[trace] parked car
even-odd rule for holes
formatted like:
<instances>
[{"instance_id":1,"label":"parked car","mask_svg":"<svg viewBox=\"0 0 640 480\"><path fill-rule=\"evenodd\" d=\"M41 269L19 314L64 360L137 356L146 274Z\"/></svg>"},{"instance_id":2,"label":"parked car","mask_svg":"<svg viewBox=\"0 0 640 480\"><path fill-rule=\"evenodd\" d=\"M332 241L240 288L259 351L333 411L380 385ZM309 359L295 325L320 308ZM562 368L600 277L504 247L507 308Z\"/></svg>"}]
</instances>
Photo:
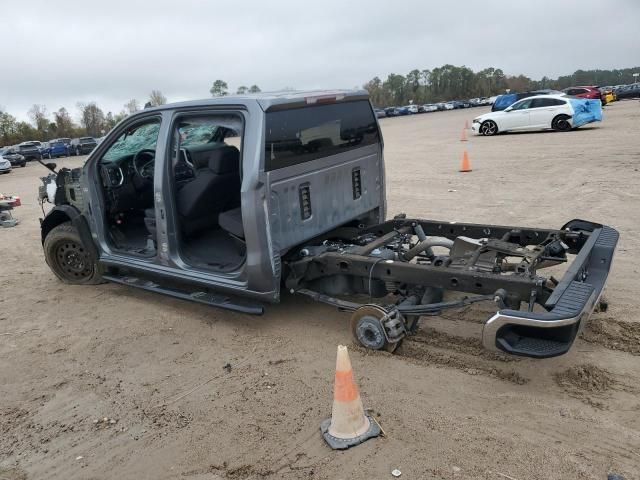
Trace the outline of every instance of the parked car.
<instances>
[{"instance_id":1,"label":"parked car","mask_svg":"<svg viewBox=\"0 0 640 480\"><path fill-rule=\"evenodd\" d=\"M447 102L445 103L439 104L442 105L442 109L445 110L452 110L455 108L452 102Z\"/></svg>"},{"instance_id":2,"label":"parked car","mask_svg":"<svg viewBox=\"0 0 640 480\"><path fill-rule=\"evenodd\" d=\"M39 142L24 142L15 147L18 149L18 153L23 156L27 160L42 160L42 155L39 148Z\"/></svg>"},{"instance_id":3,"label":"parked car","mask_svg":"<svg viewBox=\"0 0 640 480\"><path fill-rule=\"evenodd\" d=\"M71 143L71 138L62 137L62 138L55 139L54 141L62 142L69 147L70 147Z\"/></svg>"},{"instance_id":4,"label":"parked car","mask_svg":"<svg viewBox=\"0 0 640 480\"><path fill-rule=\"evenodd\" d=\"M388 107L384 109L386 116L389 117L397 116L398 114L396 107Z\"/></svg>"},{"instance_id":5,"label":"parked car","mask_svg":"<svg viewBox=\"0 0 640 480\"><path fill-rule=\"evenodd\" d=\"M409 115L410 113L409 108L405 106L401 106L403 107L396 107L397 116L398 115L402 116L405 115Z\"/></svg>"},{"instance_id":6,"label":"parked car","mask_svg":"<svg viewBox=\"0 0 640 480\"><path fill-rule=\"evenodd\" d=\"M10 161L1 156L0 157L0 174L10 173L12 170L12 166Z\"/></svg>"},{"instance_id":7,"label":"parked car","mask_svg":"<svg viewBox=\"0 0 640 480\"><path fill-rule=\"evenodd\" d=\"M548 89L543 89L545 90L540 90L527 92L517 93L510 93L502 95L497 96L495 100L492 105L492 111L500 111L505 109L519 100L533 96L538 95L542 95L553 94L560 95L564 92Z\"/></svg>"},{"instance_id":8,"label":"parked car","mask_svg":"<svg viewBox=\"0 0 640 480\"><path fill-rule=\"evenodd\" d=\"M431 112L438 111L438 106L434 104L426 104L422 106L423 109L425 113Z\"/></svg>"},{"instance_id":9,"label":"parked car","mask_svg":"<svg viewBox=\"0 0 640 480\"><path fill-rule=\"evenodd\" d=\"M602 120L602 109L601 102L597 99L584 99L562 95L540 95L522 99L501 111L491 112L473 119L472 128L474 132L482 135L489 136L508 131L553 129L559 131L567 131L585 124Z\"/></svg>"},{"instance_id":10,"label":"parked car","mask_svg":"<svg viewBox=\"0 0 640 480\"><path fill-rule=\"evenodd\" d=\"M384 144L366 91L332 91L221 97L151 108L124 118L80 168L62 169L43 178L38 198L55 203L40 224L45 262L62 283L82 285L112 282L246 314L262 314L266 303L289 301L295 294L350 312L354 340L367 349L393 351L408 333L415 333L420 316L481 302L494 306L482 329L482 342L489 350L541 359L566 354L601 297L619 236L614 228L580 219L550 228L494 225L459 223L386 214ZM56 287L58 297L72 297L80 304L86 294L79 287L69 288ZM539 207L548 201L532 192L521 201ZM179 173L176 162L196 172L188 178ZM566 264L562 278L550 278L560 270L546 268ZM435 182L424 178L424 189ZM464 293L454 298L448 291ZM131 321L144 322L144 315Z\"/></svg>"},{"instance_id":11,"label":"parked car","mask_svg":"<svg viewBox=\"0 0 640 480\"><path fill-rule=\"evenodd\" d=\"M47 158L51 159L52 158L51 154L50 143L48 142L40 142L39 148L41 155L42 158Z\"/></svg>"},{"instance_id":12,"label":"parked car","mask_svg":"<svg viewBox=\"0 0 640 480\"><path fill-rule=\"evenodd\" d=\"M624 85L616 87L615 92L618 99L635 98L640 97L640 83L634 83L636 84Z\"/></svg>"},{"instance_id":13,"label":"parked car","mask_svg":"<svg viewBox=\"0 0 640 480\"><path fill-rule=\"evenodd\" d=\"M417 105L415 105L411 104L413 105L408 105L402 108L406 108L407 109L409 114L415 114L419 113L419 109Z\"/></svg>"},{"instance_id":14,"label":"parked car","mask_svg":"<svg viewBox=\"0 0 640 480\"><path fill-rule=\"evenodd\" d=\"M598 89L601 91L601 96L602 104L605 105L609 104L613 102L617 99L616 95L611 88L612 87L602 87Z\"/></svg>"},{"instance_id":15,"label":"parked car","mask_svg":"<svg viewBox=\"0 0 640 480\"><path fill-rule=\"evenodd\" d=\"M50 158L54 157L57 158L62 156L67 157L69 156L69 148L63 141L59 140L53 140L49 142L50 148Z\"/></svg>"},{"instance_id":16,"label":"parked car","mask_svg":"<svg viewBox=\"0 0 640 480\"><path fill-rule=\"evenodd\" d=\"M598 88L594 86L579 86L577 87L570 87L563 90L564 93L571 96L582 98L596 99L600 100L604 105L606 102L603 97L602 94Z\"/></svg>"},{"instance_id":17,"label":"parked car","mask_svg":"<svg viewBox=\"0 0 640 480\"><path fill-rule=\"evenodd\" d=\"M383 118L387 116L385 110L377 108L374 110L377 118Z\"/></svg>"},{"instance_id":18,"label":"parked car","mask_svg":"<svg viewBox=\"0 0 640 480\"><path fill-rule=\"evenodd\" d=\"M26 161L25 157L18 153L17 149L10 147L0 149L0 159L8 160L12 167L18 166L22 167L26 167Z\"/></svg>"},{"instance_id":19,"label":"parked car","mask_svg":"<svg viewBox=\"0 0 640 480\"><path fill-rule=\"evenodd\" d=\"M97 145L97 143L93 137L81 137L72 139L69 147L71 155L75 155L77 156L89 154Z\"/></svg>"}]
</instances>

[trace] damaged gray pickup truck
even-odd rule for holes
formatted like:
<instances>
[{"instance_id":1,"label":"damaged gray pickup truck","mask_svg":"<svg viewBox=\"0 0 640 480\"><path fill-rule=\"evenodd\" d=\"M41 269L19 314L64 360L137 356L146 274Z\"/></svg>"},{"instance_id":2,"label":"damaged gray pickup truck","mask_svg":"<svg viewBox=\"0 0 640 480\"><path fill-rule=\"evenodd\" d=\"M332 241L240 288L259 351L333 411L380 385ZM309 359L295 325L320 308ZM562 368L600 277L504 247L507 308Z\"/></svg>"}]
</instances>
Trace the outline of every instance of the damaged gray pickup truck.
<instances>
[{"instance_id":1,"label":"damaged gray pickup truck","mask_svg":"<svg viewBox=\"0 0 640 480\"><path fill-rule=\"evenodd\" d=\"M91 154L82 168L51 170L40 190L40 199L56 204L40 223L46 262L64 283L89 284L110 281L236 311L260 315L265 303L279 302L282 288L351 313L351 330L357 342L367 348L393 351L405 336L415 333L420 318L479 302L492 302L497 312L485 321L482 335L485 348L539 359L565 354L601 298L619 235L611 227L575 219L556 229L470 224L407 218L402 214L386 220L385 177L382 135L366 91L324 91L234 96L168 105L139 112L124 119ZM539 275L542 269L553 266L564 271L561 278Z\"/></svg>"}]
</instances>

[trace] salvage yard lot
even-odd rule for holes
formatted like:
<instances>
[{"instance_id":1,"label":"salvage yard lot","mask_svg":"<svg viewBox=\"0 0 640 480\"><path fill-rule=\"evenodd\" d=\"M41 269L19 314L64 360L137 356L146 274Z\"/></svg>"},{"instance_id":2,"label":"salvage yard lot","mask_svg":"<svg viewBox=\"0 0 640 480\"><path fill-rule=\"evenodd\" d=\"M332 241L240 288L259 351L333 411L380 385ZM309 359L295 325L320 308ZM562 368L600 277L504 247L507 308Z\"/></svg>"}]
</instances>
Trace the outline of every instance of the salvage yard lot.
<instances>
[{"instance_id":1,"label":"salvage yard lot","mask_svg":"<svg viewBox=\"0 0 640 480\"><path fill-rule=\"evenodd\" d=\"M450 311L441 317L424 317L420 334L406 341L394 356L351 347L351 357L366 409L371 408L387 434L343 453L329 450L319 433L319 422L330 415L336 344L351 343L347 314L285 293L282 304L268 307L262 318L228 312L115 285L69 286L59 283L44 262L37 218L43 215L35 199L44 168L33 162L0 178L0 193L21 195L24 205L14 210L21 223L17 228L0 230L0 478L115 478L130 479L287 478L366 479L389 478L392 469L401 469L403 478L472 479L603 479L612 471L631 479L640 477L640 286L637 253L640 248L640 104L624 100L605 107L604 121L569 133L539 132L459 139L464 123L488 109L479 108L382 119L387 171L388 213L431 219L558 228L573 217L599 221L619 229L621 236L606 294L610 309L593 315L589 326L567 356L542 361L503 356L482 350L479 339L481 324L491 314L487 306ZM464 148L471 158L472 173L457 173ZM77 166L83 159L58 160L60 166Z\"/></svg>"}]
</instances>

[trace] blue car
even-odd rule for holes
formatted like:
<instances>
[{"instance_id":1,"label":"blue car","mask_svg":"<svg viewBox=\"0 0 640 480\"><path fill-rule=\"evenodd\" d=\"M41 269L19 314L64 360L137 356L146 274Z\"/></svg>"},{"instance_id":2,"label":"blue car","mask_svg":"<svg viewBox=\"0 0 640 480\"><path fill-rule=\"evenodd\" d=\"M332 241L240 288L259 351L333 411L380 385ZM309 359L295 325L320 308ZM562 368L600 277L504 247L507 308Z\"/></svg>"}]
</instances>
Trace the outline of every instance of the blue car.
<instances>
[{"instance_id":1,"label":"blue car","mask_svg":"<svg viewBox=\"0 0 640 480\"><path fill-rule=\"evenodd\" d=\"M56 157L56 158L64 156L67 157L69 156L69 149L68 145L61 140L53 140L49 142L50 150L49 149L50 157L48 158Z\"/></svg>"},{"instance_id":2,"label":"blue car","mask_svg":"<svg viewBox=\"0 0 640 480\"><path fill-rule=\"evenodd\" d=\"M47 158L51 159L52 157L51 153L50 144L47 142L40 142L39 149L42 159Z\"/></svg>"}]
</instances>

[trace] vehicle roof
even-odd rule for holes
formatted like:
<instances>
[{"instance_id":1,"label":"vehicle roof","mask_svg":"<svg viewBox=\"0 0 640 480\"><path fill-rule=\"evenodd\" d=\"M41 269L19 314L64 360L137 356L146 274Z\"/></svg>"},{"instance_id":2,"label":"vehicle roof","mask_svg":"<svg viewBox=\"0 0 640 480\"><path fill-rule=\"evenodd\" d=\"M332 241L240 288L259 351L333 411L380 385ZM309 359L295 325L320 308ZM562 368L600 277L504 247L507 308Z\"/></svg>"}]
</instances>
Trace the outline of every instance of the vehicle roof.
<instances>
[{"instance_id":1,"label":"vehicle roof","mask_svg":"<svg viewBox=\"0 0 640 480\"><path fill-rule=\"evenodd\" d=\"M338 89L336 90L281 91L238 95L229 95L211 98L172 103L145 109L137 113L168 110L182 108L224 105L246 105L250 103L258 103L264 111L276 106L290 105L292 106L297 105L302 106L308 103L307 99L311 98L334 97L342 97L337 101L343 100L369 99L367 90L344 90Z\"/></svg>"},{"instance_id":2,"label":"vehicle roof","mask_svg":"<svg viewBox=\"0 0 640 480\"><path fill-rule=\"evenodd\" d=\"M565 94L547 94L545 95L535 95L524 98L518 101L520 101L529 100L539 98L553 98L566 100L568 98L573 98Z\"/></svg>"}]
</instances>

